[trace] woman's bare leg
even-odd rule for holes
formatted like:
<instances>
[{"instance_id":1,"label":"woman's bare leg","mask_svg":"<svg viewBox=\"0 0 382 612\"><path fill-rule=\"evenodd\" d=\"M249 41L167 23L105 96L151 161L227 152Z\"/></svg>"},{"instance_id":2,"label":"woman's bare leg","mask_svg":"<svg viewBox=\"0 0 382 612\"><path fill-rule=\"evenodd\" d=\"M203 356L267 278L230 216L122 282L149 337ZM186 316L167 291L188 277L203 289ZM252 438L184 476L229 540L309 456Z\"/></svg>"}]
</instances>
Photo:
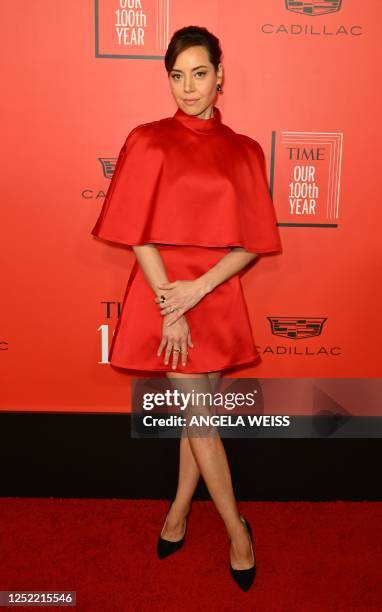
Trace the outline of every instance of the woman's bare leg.
<instances>
[{"instance_id":1,"label":"woman's bare leg","mask_svg":"<svg viewBox=\"0 0 382 612\"><path fill-rule=\"evenodd\" d=\"M185 526L185 519L190 509L191 501L199 480L201 474L193 452L191 448L188 435L183 431L180 439L179 454L179 471L177 489L176 495L168 513L165 527L162 532L162 536L171 541L175 541L181 538L184 532ZM208 373L213 393L218 383L221 372L217 371ZM175 374L171 371L171 375ZM192 375L196 377L199 375Z\"/></svg>"},{"instance_id":2,"label":"woman's bare leg","mask_svg":"<svg viewBox=\"0 0 382 612\"><path fill-rule=\"evenodd\" d=\"M175 531L171 531L173 540L182 537L185 525L184 513L190 503L190 494L196 486L200 473L204 479L212 499L226 527L231 542L230 549L230 560L234 569L244 569L249 567L254 563L251 554L249 540L246 529L239 517L239 512L234 495L230 471L226 454L220 437L216 429L216 434L203 437L188 435L189 447L185 445L182 449L185 459L182 466L182 476L179 480L180 492L175 509L171 514L171 521L177 520L178 529L175 537ZM167 376L171 378L173 386L185 393L189 392L193 389L201 393L211 393L211 384L209 374L188 374L168 372ZM161 534L169 540L170 528ZM191 450L195 463L192 462L190 451ZM195 414L200 409L195 406ZM183 517L180 510L183 506ZM165 523L170 525L170 519ZM197 466L199 470L199 475L196 470Z\"/></svg>"}]
</instances>

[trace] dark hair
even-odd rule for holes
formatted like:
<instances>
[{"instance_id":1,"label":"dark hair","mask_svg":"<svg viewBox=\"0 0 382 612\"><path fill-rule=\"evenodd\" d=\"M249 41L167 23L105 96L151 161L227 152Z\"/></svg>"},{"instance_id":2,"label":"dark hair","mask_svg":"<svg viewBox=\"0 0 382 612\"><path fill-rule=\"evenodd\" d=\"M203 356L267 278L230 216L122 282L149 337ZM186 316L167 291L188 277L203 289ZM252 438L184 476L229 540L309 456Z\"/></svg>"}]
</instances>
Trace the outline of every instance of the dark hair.
<instances>
[{"instance_id":1,"label":"dark hair","mask_svg":"<svg viewBox=\"0 0 382 612\"><path fill-rule=\"evenodd\" d=\"M165 56L165 66L168 74L171 71L179 54L186 49L193 46L200 45L204 46L207 50L210 62L214 65L216 71L217 71L222 53L219 40L215 35L208 31L205 27L193 26L186 26L174 32L167 49Z\"/></svg>"}]
</instances>

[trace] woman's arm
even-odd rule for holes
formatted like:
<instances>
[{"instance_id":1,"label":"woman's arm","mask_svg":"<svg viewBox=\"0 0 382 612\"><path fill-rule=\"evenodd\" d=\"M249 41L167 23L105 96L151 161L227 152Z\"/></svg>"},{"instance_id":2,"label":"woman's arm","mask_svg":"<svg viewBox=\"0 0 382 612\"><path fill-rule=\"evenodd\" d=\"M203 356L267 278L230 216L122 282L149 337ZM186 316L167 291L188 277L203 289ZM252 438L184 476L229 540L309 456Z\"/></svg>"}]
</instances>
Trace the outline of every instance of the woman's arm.
<instances>
[{"instance_id":1,"label":"woman's arm","mask_svg":"<svg viewBox=\"0 0 382 612\"><path fill-rule=\"evenodd\" d=\"M162 338L157 351L157 356L160 357L164 349L164 361L165 365L169 364L171 353L173 351L172 369L176 369L179 357L181 356L183 366L187 365L187 347L194 347L191 336L191 331L185 316L180 317L178 322L170 327L165 326L169 316L164 316L162 323ZM148 244L136 245L132 246L134 252L139 265L146 280L157 297L164 293L158 288L158 284L168 282L167 274L163 260L155 244Z\"/></svg>"},{"instance_id":2,"label":"woman's arm","mask_svg":"<svg viewBox=\"0 0 382 612\"><path fill-rule=\"evenodd\" d=\"M196 280L197 286L199 286L202 295L209 293L215 289L219 285L244 268L252 261L258 257L258 254L246 251L243 247L233 247L231 251L224 256L219 261Z\"/></svg>"},{"instance_id":3,"label":"woman's arm","mask_svg":"<svg viewBox=\"0 0 382 612\"><path fill-rule=\"evenodd\" d=\"M220 284L244 268L253 260L258 257L257 253L248 252L243 247L234 247L213 266L203 274L192 281L184 280L179 280L169 283L159 283L158 287L166 297L166 302L162 304L159 298L155 298L155 301L161 310L161 314L168 317L166 325L171 326L181 316L200 301L204 296L212 291ZM171 314L171 307L173 307L177 310Z\"/></svg>"},{"instance_id":4,"label":"woman's arm","mask_svg":"<svg viewBox=\"0 0 382 612\"><path fill-rule=\"evenodd\" d=\"M146 280L152 289L156 296L160 296L161 292L158 289L157 285L161 283L167 283L168 281L167 273L161 256L155 244L146 244L142 245L136 245L132 247L139 265L144 275Z\"/></svg>"}]
</instances>

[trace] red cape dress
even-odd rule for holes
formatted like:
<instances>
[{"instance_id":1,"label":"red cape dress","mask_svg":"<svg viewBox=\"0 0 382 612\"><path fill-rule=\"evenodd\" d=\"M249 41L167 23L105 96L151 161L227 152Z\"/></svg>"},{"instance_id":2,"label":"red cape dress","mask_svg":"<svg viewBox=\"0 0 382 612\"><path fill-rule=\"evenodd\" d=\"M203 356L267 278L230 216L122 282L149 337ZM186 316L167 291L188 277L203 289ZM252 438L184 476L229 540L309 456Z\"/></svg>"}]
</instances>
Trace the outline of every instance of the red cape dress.
<instances>
[{"instance_id":1,"label":"red cape dress","mask_svg":"<svg viewBox=\"0 0 382 612\"><path fill-rule=\"evenodd\" d=\"M237 133L223 123L219 109L213 106L213 117L204 119L185 113L179 107L173 116L136 126L129 133L120 151L110 185L97 221L91 232L94 236L129 246L155 243L163 259L169 282L197 278L215 264L236 245L254 253L281 252L281 244L274 207L270 195L266 175L264 154L259 143L248 136ZM187 365L183 367L179 358L176 372L196 373L221 370L254 362L258 357L239 275L238 273L218 286L185 314L195 348L188 347ZM122 306L109 351L109 361L113 365L135 371L172 371L172 354L168 365L164 365L164 350L159 358L157 352L162 336L163 316L154 300L155 296L136 260L126 288Z\"/></svg>"}]
</instances>

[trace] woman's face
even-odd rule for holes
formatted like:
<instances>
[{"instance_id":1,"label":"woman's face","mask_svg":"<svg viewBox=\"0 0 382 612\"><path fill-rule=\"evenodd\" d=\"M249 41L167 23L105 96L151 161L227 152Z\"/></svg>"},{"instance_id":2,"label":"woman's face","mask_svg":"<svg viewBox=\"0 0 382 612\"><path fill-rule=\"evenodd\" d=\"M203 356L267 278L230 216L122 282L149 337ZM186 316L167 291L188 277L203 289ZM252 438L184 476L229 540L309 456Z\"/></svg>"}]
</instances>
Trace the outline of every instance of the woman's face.
<instances>
[{"instance_id":1,"label":"woman's face","mask_svg":"<svg viewBox=\"0 0 382 612\"><path fill-rule=\"evenodd\" d=\"M189 114L203 116L201 117L208 118L217 93L216 87L217 83L221 83L222 77L222 66L219 64L217 73L213 65L209 60L207 50L204 46L198 45L190 47L179 54L173 67L169 74L169 78L171 90L177 104L183 111Z\"/></svg>"}]
</instances>

